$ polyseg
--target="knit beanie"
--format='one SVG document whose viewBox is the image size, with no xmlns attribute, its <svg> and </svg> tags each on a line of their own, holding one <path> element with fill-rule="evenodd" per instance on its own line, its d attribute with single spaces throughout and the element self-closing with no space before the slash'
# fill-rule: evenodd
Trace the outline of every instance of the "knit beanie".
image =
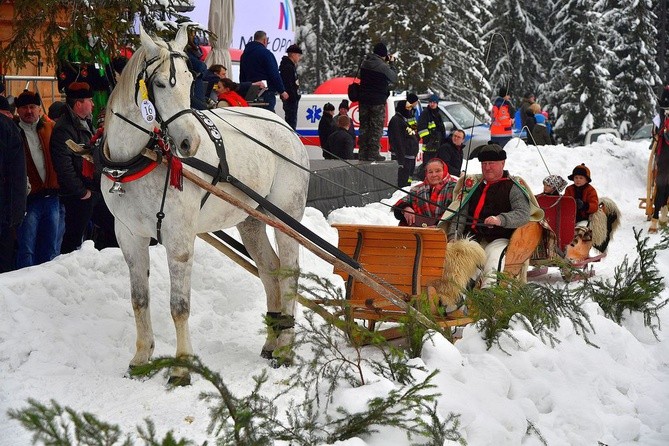
<svg viewBox="0 0 669 446">
<path fill-rule="evenodd" d="M 378 43 L 373 46 L 373 53 L 381 57 L 387 57 L 388 55 L 388 50 L 385 44 L 381 42 Z"/>
<path fill-rule="evenodd" d="M 553 188 L 559 193 L 563 191 L 567 185 L 567 181 L 562 178 L 561 176 L 557 175 L 550 175 L 543 179 L 543 184 Z"/>
<path fill-rule="evenodd" d="M 339 109 L 345 108 L 343 109 L 349 110 L 349 101 L 345 99 L 339 104 L 338 110 Z"/>
</svg>

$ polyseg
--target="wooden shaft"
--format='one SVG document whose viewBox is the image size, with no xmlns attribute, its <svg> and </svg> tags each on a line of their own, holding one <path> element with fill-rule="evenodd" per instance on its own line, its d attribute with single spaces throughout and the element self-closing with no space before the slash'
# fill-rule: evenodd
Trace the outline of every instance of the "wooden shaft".
<svg viewBox="0 0 669 446">
<path fill-rule="evenodd" d="M 183 176 L 197 186 L 233 205 L 243 210 L 251 216 L 285 233 L 316 255 L 327 262 L 343 270 L 368 286 L 390 302 L 407 312 L 414 315 L 416 319 L 425 326 L 438 331 L 442 331 L 438 325 L 406 303 L 403 293 L 394 291 L 379 283 L 382 279 L 374 278 L 366 271 L 353 268 L 346 263 L 323 251 L 297 231 L 282 222 L 263 213 L 206 181 L 188 170 L 183 169 Z M 144 149 L 141 154 L 157 162 L 158 157 L 152 150 Z M 168 162 L 163 158 L 163 164 Z"/>
</svg>

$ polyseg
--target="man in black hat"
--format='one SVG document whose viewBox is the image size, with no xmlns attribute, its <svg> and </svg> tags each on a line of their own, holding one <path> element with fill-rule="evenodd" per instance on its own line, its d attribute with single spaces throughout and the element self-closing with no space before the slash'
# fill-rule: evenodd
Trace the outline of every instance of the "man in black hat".
<svg viewBox="0 0 669 446">
<path fill-rule="evenodd" d="M 10 107 L 6 97 L 0 95 L 0 273 L 15 270 L 15 252 L 16 230 L 24 217 L 26 206 L 27 180 L 25 158 L 20 134 L 18 129 L 11 117 Z"/>
<path fill-rule="evenodd" d="M 94 104 L 92 99 L 93 93 L 89 85 L 84 82 L 72 82 L 66 89 L 66 105 L 53 130 L 51 141 L 52 160 L 57 174 L 60 188 L 61 200 L 65 208 L 65 231 L 61 248 L 61 253 L 68 253 L 78 249 L 82 242 L 84 233 L 93 213 L 94 201 L 99 198 L 99 184 L 94 181 L 94 167 L 80 156 L 75 154 L 68 148 L 66 141 L 70 139 L 79 144 L 89 144 L 93 131 L 91 120 Z"/>
<path fill-rule="evenodd" d="M 299 101 L 301 96 L 299 92 L 299 79 L 296 68 L 302 56 L 302 50 L 298 45 L 292 44 L 286 49 L 287 55 L 282 57 L 279 69 L 286 93 L 288 98 L 283 99 L 283 107 L 285 114 L 285 119 L 291 128 L 296 129 L 297 121 L 297 114 Z"/>
<path fill-rule="evenodd" d="M 360 119 L 359 132 L 359 160 L 364 161 L 382 161 L 386 159 L 380 153 L 380 142 L 383 132 L 384 119 L 386 111 L 385 106 L 391 84 L 397 82 L 397 75 L 393 56 L 389 54 L 386 45 L 380 42 L 373 47 L 373 53 L 368 55 L 360 66 L 360 81 L 359 114 Z"/>
<path fill-rule="evenodd" d="M 482 174 L 461 177 L 454 191 L 455 200 L 444 215 L 442 223 L 448 225 L 447 233 L 449 241 L 468 236 L 474 238 L 485 250 L 487 259 L 483 272 L 483 287 L 495 282 L 494 272 L 503 270 L 503 255 L 514 230 L 533 220 L 538 220 L 543 217 L 543 213 L 523 180 L 518 177 L 512 177 L 505 169 L 506 152 L 497 144 L 489 144 L 481 148 L 478 158 L 481 163 Z"/>
</svg>

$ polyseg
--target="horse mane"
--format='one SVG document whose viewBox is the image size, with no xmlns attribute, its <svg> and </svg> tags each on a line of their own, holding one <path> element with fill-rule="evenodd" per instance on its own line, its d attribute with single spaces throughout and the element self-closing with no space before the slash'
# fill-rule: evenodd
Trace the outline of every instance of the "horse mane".
<svg viewBox="0 0 669 446">
<path fill-rule="evenodd" d="M 147 54 L 145 48 L 142 46 L 137 49 L 124 68 L 120 76 L 117 84 L 110 95 L 107 106 L 112 110 L 114 105 L 123 104 L 131 104 L 135 102 L 137 90 L 137 81 L 140 74 L 144 68 Z M 153 40 L 159 48 L 158 61 L 154 63 L 159 65 L 170 58 L 170 54 L 167 45 L 162 39 Z"/>
</svg>

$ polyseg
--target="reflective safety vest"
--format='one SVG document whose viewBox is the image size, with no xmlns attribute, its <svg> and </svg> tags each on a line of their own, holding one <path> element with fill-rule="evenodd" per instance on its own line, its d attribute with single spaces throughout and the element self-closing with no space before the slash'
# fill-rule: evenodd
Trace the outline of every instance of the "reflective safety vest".
<svg viewBox="0 0 669 446">
<path fill-rule="evenodd" d="M 512 124 L 508 102 L 504 101 L 501 106 L 494 105 L 492 111 L 492 116 L 493 120 L 491 124 L 490 131 L 491 135 L 496 136 L 512 136 Z"/>
<path fill-rule="evenodd" d="M 434 121 L 429 121 L 427 127 L 428 128 L 423 129 L 419 132 L 419 136 L 422 138 L 432 133 L 436 129 L 436 125 Z"/>
</svg>

